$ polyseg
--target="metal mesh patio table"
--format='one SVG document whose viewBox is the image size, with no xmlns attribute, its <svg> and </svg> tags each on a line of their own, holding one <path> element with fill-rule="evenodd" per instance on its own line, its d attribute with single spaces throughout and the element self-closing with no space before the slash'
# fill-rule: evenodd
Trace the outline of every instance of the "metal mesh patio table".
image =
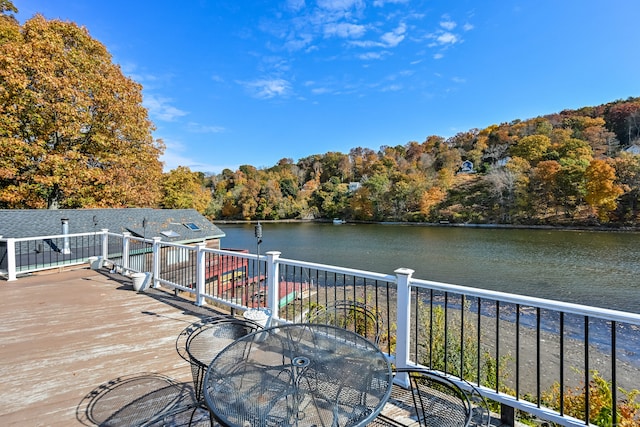
<svg viewBox="0 0 640 427">
<path fill-rule="evenodd" d="M 386 357 L 373 343 L 353 332 L 332 326 L 305 323 L 278 326 L 262 330 L 240 338 L 221 351 L 211 363 L 206 373 L 203 389 L 207 405 L 216 419 L 224 425 L 246 427 L 281 426 L 362 426 L 374 419 L 386 402 L 391 392 L 392 375 L 390 365 Z"/>
</svg>

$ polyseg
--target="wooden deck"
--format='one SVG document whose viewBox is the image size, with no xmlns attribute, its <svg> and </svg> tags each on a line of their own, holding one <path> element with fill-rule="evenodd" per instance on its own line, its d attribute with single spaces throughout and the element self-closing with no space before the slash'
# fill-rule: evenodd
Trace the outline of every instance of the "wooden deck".
<svg viewBox="0 0 640 427">
<path fill-rule="evenodd" d="M 177 297 L 170 291 L 151 289 L 144 293 L 134 293 L 129 279 L 105 270 L 94 271 L 87 267 L 55 273 L 43 273 L 0 284 L 0 426 L 92 426 L 135 425 L 137 421 L 170 405 L 188 408 L 194 402 L 190 365 L 178 355 L 175 346 L 176 338 L 185 327 L 203 317 L 229 314 L 210 307 L 197 307 L 189 300 Z M 189 417 L 177 416 L 167 421 L 167 425 L 177 426 L 186 425 Z M 207 414 L 203 411 L 196 414 L 196 425 L 208 426 Z M 393 417 L 397 409 L 387 404 L 384 412 Z"/>
<path fill-rule="evenodd" d="M 115 406 L 123 404 L 121 399 L 145 392 L 144 388 L 166 388 L 175 394 L 165 399 L 189 395 L 191 384 L 190 366 L 177 354 L 174 341 L 182 330 L 200 317 L 222 314 L 211 309 L 196 307 L 192 302 L 174 297 L 173 293 L 153 290 L 147 293 L 137 293 L 133 291 L 129 280 L 125 277 L 84 268 L 55 274 L 40 274 L 10 282 L 0 282 L 0 424 L 4 426 L 63 426 L 108 424 Z M 130 409 L 141 410 L 133 405 Z"/>
</svg>

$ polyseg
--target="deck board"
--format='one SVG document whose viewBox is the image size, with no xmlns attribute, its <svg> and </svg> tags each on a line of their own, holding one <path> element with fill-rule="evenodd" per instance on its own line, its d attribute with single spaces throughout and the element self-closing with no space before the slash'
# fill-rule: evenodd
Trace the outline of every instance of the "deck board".
<svg viewBox="0 0 640 427">
<path fill-rule="evenodd" d="M 116 383 L 119 379 L 151 374 L 189 383 L 192 375 L 189 366 L 175 351 L 175 339 L 183 328 L 205 315 L 216 315 L 221 313 L 194 306 L 192 302 L 175 298 L 172 293 L 153 290 L 147 294 L 134 292 L 128 279 L 103 271 L 99 272 L 84 268 L 55 274 L 40 274 L 10 282 L 0 282 L 0 423 L 4 426 L 53 426 L 94 425 L 86 419 L 82 405 L 87 403 L 86 397 L 105 384 Z"/>
</svg>

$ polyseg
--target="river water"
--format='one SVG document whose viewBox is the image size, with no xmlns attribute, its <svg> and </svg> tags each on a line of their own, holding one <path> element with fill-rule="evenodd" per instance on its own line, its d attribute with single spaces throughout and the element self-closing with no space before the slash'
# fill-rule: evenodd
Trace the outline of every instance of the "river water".
<svg viewBox="0 0 640 427">
<path fill-rule="evenodd" d="M 261 254 L 272 250 L 281 252 L 281 257 L 390 274 L 397 268 L 404 267 L 414 270 L 417 278 L 626 311 L 640 314 L 640 233 L 561 230 L 448 227 L 374 224 L 280 223 L 262 223 L 263 235 L 259 250 Z M 244 248 L 255 254 L 258 249 L 253 224 L 217 224 L 227 235 L 222 240 L 222 248 Z"/>
</svg>

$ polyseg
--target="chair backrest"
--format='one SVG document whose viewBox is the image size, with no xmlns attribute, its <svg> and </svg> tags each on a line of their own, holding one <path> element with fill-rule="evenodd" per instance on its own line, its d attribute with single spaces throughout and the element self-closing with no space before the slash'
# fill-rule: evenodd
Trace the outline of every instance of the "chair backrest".
<svg viewBox="0 0 640 427">
<path fill-rule="evenodd" d="M 247 319 L 230 317 L 204 319 L 189 326 L 177 337 L 176 348 L 180 356 L 190 363 L 196 396 L 197 401 L 202 401 L 202 383 L 207 367 L 217 354 L 229 344 L 239 338 L 263 328 L 259 324 Z"/>
<path fill-rule="evenodd" d="M 408 411 L 410 418 L 421 426 L 435 426 L 450 427 L 468 426 L 472 416 L 472 406 L 467 394 L 458 386 L 446 377 L 424 369 L 412 368 L 399 369 L 394 372 L 394 388 L 392 392 L 392 398 L 397 405 L 404 405 Z"/>
<path fill-rule="evenodd" d="M 187 351 L 187 341 L 190 335 L 205 324 L 210 322 L 214 322 L 217 318 L 208 317 L 200 320 L 191 324 L 184 329 L 182 331 L 178 336 L 175 344 L 177 353 L 179 354 L 181 358 L 190 363 L 189 355 Z"/>
<path fill-rule="evenodd" d="M 358 301 L 339 300 L 327 304 L 325 307 L 319 306 L 308 313 L 307 317 L 309 323 L 331 325 L 353 331 L 368 339 L 378 345 L 384 329 L 384 322 L 374 308 Z"/>
<path fill-rule="evenodd" d="M 200 326 L 190 334 L 186 341 L 186 351 L 189 357 L 190 363 L 201 363 L 206 368 L 216 355 L 229 344 L 239 338 L 261 329 L 261 325 L 248 319 L 231 317 L 223 317 L 205 323 Z"/>
</svg>

